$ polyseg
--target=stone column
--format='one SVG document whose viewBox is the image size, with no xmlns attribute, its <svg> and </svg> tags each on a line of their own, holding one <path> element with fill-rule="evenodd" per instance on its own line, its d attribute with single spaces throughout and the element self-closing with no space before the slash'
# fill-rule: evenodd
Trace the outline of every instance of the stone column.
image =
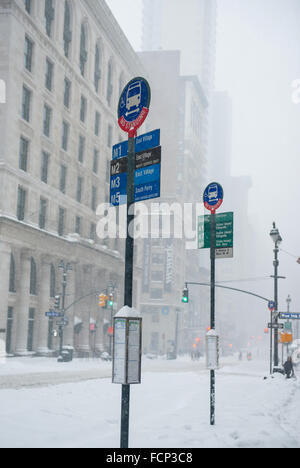
<svg viewBox="0 0 300 468">
<path fill-rule="evenodd" d="M 9 285 L 10 261 L 11 255 L 11 250 L 10 246 L 2 242 L 0 244 L 0 279 L 1 277 L 0 286 L 0 329 L 5 331 L 7 324 L 8 303 Z M 5 340 L 7 335 L 2 331 L 0 334 L 0 356 L 4 356 L 6 353 L 6 345 Z"/>
<path fill-rule="evenodd" d="M 76 266 L 72 264 L 72 270 L 67 272 L 67 282 L 66 295 L 65 306 L 66 308 L 75 301 L 76 281 Z M 66 313 L 66 317 L 68 318 L 69 322 L 68 326 L 65 327 L 64 332 L 64 345 L 74 346 L 74 326 L 75 308 L 71 307 Z"/>
<path fill-rule="evenodd" d="M 88 297 L 80 302 L 79 306 L 81 313 L 81 319 L 83 322 L 82 328 L 79 339 L 79 351 L 86 353 L 90 353 L 90 325 L 89 321 L 92 314 L 91 307 L 91 301 L 89 297 Z M 89 293 L 93 289 L 91 285 L 92 285 L 91 277 L 92 273 L 92 265 L 86 265 L 81 268 L 81 283 L 82 287 L 80 290 L 81 295 L 83 296 Z"/>
<path fill-rule="evenodd" d="M 38 319 L 38 328 L 37 351 L 38 355 L 45 355 L 49 354 L 48 343 L 49 319 L 45 314 L 50 308 L 50 271 L 51 265 L 49 257 L 42 257 L 41 262 L 40 279 L 39 286 Z"/>
<path fill-rule="evenodd" d="M 22 251 L 20 261 L 20 277 L 17 300 L 16 307 L 16 318 L 15 322 L 16 326 L 16 345 L 15 354 L 20 355 L 26 355 L 28 351 L 27 350 L 28 327 L 28 323 L 30 300 L 30 280 L 31 258 L 31 254 L 27 251 Z"/>
</svg>

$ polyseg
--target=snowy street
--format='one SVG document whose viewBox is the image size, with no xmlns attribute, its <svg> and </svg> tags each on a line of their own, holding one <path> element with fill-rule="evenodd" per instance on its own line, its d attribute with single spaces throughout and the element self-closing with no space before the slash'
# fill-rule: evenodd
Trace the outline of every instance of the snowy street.
<svg viewBox="0 0 300 468">
<path fill-rule="evenodd" d="M 216 427 L 209 427 L 209 373 L 204 366 L 204 362 L 192 362 L 186 357 L 176 361 L 154 360 L 144 360 L 142 385 L 131 386 L 130 439 L 130 448 L 222 448 L 300 448 L 300 412 L 299 408 L 300 380 L 285 380 L 281 374 L 264 380 L 264 376 L 268 376 L 267 363 L 262 361 L 245 362 L 239 363 L 235 357 L 222 361 L 222 368 L 217 372 L 216 389 Z M 2 419 L 1 447 L 52 448 L 68 447 L 97 448 L 119 448 L 121 392 L 120 386 L 111 384 L 110 364 L 99 361 L 75 361 L 69 364 L 58 365 L 54 360 L 38 359 L 15 359 L 2 363 L 0 367 L 0 408 Z M 6 380 L 8 388 L 4 388 Z"/>
</svg>

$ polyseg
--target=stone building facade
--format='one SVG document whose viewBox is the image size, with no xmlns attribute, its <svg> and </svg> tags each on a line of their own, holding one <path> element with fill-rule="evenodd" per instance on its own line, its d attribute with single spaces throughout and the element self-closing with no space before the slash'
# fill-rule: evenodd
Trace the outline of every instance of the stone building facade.
<svg viewBox="0 0 300 468">
<path fill-rule="evenodd" d="M 121 307 L 123 299 L 124 244 L 119 240 L 100 241 L 96 236 L 97 206 L 109 200 L 109 166 L 112 144 L 125 139 L 117 125 L 116 109 L 121 89 L 132 77 L 143 73 L 140 62 L 107 6 L 104 0 L 0 0 L 0 79 L 6 83 L 6 100 L 0 107 L 0 276 L 1 280 L 0 313 L 1 344 L 7 353 L 21 355 L 32 353 L 46 354 L 58 348 L 58 339 L 51 334 L 58 324 L 44 315 L 53 307 L 54 297 L 62 292 L 62 267 L 68 266 L 65 302 L 69 324 L 64 331 L 65 344 L 74 345 L 79 353 L 89 353 L 94 349 L 101 350 L 108 349 L 109 343 L 105 325 L 110 322 L 111 313 L 98 307 L 98 294 L 104 291 L 114 291 L 116 304 Z"/>
</svg>

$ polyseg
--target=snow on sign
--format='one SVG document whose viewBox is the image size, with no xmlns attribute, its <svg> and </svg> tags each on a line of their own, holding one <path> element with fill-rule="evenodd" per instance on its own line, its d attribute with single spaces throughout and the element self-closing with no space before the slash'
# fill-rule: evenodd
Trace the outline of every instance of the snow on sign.
<svg viewBox="0 0 300 468">
<path fill-rule="evenodd" d="M 207 333 L 206 338 L 206 358 L 207 362 L 206 363 L 207 369 L 211 370 L 215 370 L 219 369 L 219 354 L 220 356 L 219 347 L 219 337 L 216 333 L 215 330 L 211 330 Z"/>
<path fill-rule="evenodd" d="M 134 136 L 137 130 L 144 122 L 148 115 L 151 98 L 151 92 L 149 84 L 144 78 L 138 77 L 130 81 L 124 89 L 119 100 L 118 111 L 118 122 L 121 129 L 125 132 L 131 134 L 128 136 Z"/>
<path fill-rule="evenodd" d="M 210 211 L 214 213 L 220 207 L 223 202 L 224 196 L 224 192 L 222 186 L 218 183 L 214 182 L 207 186 L 207 187 L 204 193 L 204 206 Z"/>
</svg>

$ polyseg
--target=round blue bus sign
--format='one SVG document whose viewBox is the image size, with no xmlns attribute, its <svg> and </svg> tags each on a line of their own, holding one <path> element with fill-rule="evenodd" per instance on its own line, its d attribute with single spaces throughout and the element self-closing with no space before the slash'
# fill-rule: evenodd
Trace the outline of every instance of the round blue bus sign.
<svg viewBox="0 0 300 468">
<path fill-rule="evenodd" d="M 213 213 L 222 205 L 224 197 L 224 192 L 222 186 L 219 184 L 214 182 L 214 183 L 209 184 L 204 193 L 204 204 L 207 209 Z"/>
<path fill-rule="evenodd" d="M 144 78 L 138 77 L 130 81 L 124 89 L 119 100 L 118 111 L 118 121 L 119 125 L 123 131 L 130 134 L 129 136 L 134 136 L 137 130 L 144 122 L 148 115 L 151 98 L 151 92 L 149 84 Z"/>
</svg>

